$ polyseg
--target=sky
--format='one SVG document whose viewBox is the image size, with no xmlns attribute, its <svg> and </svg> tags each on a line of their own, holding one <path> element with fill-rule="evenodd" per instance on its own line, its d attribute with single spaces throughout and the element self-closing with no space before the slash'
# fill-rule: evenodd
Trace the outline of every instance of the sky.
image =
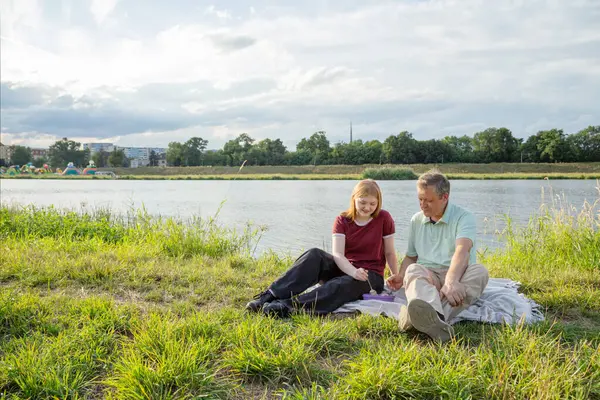
<svg viewBox="0 0 600 400">
<path fill-rule="evenodd" d="M 208 140 L 208 148 L 217 148 L 244 132 L 257 140 L 280 138 L 291 151 L 301 139 L 323 129 L 332 143 L 349 140 L 349 126 L 352 121 L 354 139 L 379 140 L 406 130 L 419 140 L 473 134 L 489 127 L 508 127 L 516 137 L 526 138 L 540 130 L 558 128 L 569 134 L 600 122 L 600 0 L 399 0 L 395 1 L 323 0 L 222 0 L 218 2 L 194 0 L 147 1 L 141 0 L 1 0 L 1 143 L 46 147 L 64 136 L 80 142 L 110 142 L 121 146 L 166 147 L 170 141 L 183 142 L 196 135 Z"/>
</svg>

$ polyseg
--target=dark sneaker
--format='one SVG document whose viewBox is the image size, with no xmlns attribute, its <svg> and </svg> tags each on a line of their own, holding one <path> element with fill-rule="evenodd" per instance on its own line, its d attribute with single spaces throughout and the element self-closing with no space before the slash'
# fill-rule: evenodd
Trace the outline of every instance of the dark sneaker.
<svg viewBox="0 0 600 400">
<path fill-rule="evenodd" d="M 420 299 L 413 299 L 407 307 L 410 320 L 415 329 L 425 333 L 433 339 L 439 341 L 444 342 L 450 340 L 454 334 L 453 328 L 442 319 L 432 305 L 425 301 Z"/>
<path fill-rule="evenodd" d="M 290 316 L 291 312 L 290 308 L 287 305 L 280 301 L 275 301 L 264 304 L 262 311 L 265 315 L 272 316 L 278 318 L 286 318 Z"/>
<path fill-rule="evenodd" d="M 266 303 L 276 300 L 276 297 L 272 294 L 270 290 L 267 290 L 254 296 L 254 300 L 249 302 L 246 306 L 246 310 L 253 312 L 258 312 L 263 306 Z"/>
</svg>

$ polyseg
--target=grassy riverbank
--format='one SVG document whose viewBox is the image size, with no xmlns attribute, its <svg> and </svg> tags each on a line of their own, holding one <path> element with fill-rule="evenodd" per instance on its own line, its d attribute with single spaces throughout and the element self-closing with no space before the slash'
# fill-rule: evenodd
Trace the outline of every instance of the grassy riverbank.
<svg viewBox="0 0 600 400">
<path fill-rule="evenodd" d="M 291 175 L 279 174 L 270 175 L 266 174 L 247 174 L 243 175 L 231 174 L 225 174 L 221 175 L 122 175 L 117 178 L 121 180 L 242 180 L 246 181 L 253 180 L 357 180 L 369 177 L 369 174 L 340 174 L 336 175 L 314 174 Z M 600 173 L 573 173 L 521 174 L 510 173 L 500 174 L 463 174 L 447 173 L 446 175 L 449 179 L 456 180 L 535 180 L 600 179 Z M 115 178 L 103 176 L 66 176 L 44 175 L 23 175 L 17 176 L 1 177 L 4 179 L 45 179 L 74 180 L 110 180 Z M 380 178 L 376 180 L 413 180 L 408 175 L 404 175 L 399 178 L 392 176 Z"/>
<path fill-rule="evenodd" d="M 377 170 L 385 172 L 381 175 L 385 179 L 413 179 L 413 174 L 419 174 L 435 167 L 439 169 L 452 179 L 600 179 L 600 163 L 537 164 L 531 163 L 494 163 L 490 164 L 442 164 L 438 165 L 428 164 L 400 165 L 364 165 L 360 166 L 342 165 L 307 166 L 245 166 L 241 169 L 237 167 L 173 167 L 107 168 L 100 169 L 114 171 L 120 179 L 141 180 L 329 180 L 355 180 L 369 176 L 369 171 Z M 112 179 L 108 177 L 84 176 L 31 175 L 9 176 L 3 175 L 2 178 L 25 179 Z M 388 170 L 411 170 L 412 174 L 398 173 L 387 174 Z"/>
<path fill-rule="evenodd" d="M 281 175 L 290 176 L 313 175 L 348 175 L 359 176 L 368 168 L 408 168 L 419 174 L 436 167 L 449 174 L 463 175 L 467 174 L 518 174 L 527 175 L 532 174 L 536 175 L 549 174 L 600 174 L 600 163 L 501 163 L 479 164 L 458 164 L 420 164 L 398 165 L 338 165 L 274 166 L 245 166 L 241 169 L 237 167 L 168 167 L 164 168 L 154 167 L 146 167 L 133 169 L 129 168 L 110 168 L 119 175 L 135 175 L 188 176 L 205 175 L 209 176 L 230 175 Z"/>
<path fill-rule="evenodd" d="M 508 248 L 481 257 L 494 277 L 509 277 L 523 283 L 523 292 L 545 308 L 547 320 L 534 326 L 504 326 L 469 323 L 457 325 L 457 340 L 439 347 L 418 334 L 399 334 L 393 319 L 356 316 L 345 318 L 316 318 L 300 315 L 284 321 L 243 313 L 243 304 L 287 268 L 292 260 L 270 252 L 255 260 L 250 255 L 261 233 L 250 228 L 236 233 L 218 226 L 215 220 L 154 220 L 140 212 L 121 217 L 102 211 L 83 215 L 48 209 L 0 208 L 0 394 L 10 398 L 48 398 L 181 399 L 193 398 L 228 399 L 390 399 L 394 398 L 577 399 L 600 398 L 600 203 L 575 211 L 567 206 L 544 207 L 527 227 L 519 228 L 509 223 L 504 235 Z"/>
</svg>

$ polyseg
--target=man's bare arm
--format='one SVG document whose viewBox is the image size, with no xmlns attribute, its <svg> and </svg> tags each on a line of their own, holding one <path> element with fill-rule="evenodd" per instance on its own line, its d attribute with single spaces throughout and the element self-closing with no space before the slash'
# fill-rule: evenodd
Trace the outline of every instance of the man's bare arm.
<svg viewBox="0 0 600 400">
<path fill-rule="evenodd" d="M 409 256 L 405 256 L 401 264 L 399 273 L 403 278 L 405 274 L 408 267 L 412 264 L 416 263 L 418 260 L 418 256 L 412 256 L 414 257 Z"/>
<path fill-rule="evenodd" d="M 446 282 L 459 282 L 468 266 L 469 259 L 470 255 L 470 251 L 473 245 L 471 240 L 466 238 L 460 238 L 456 240 L 456 246 L 446 278 Z"/>
<path fill-rule="evenodd" d="M 388 286 L 394 290 L 398 290 L 403 286 L 404 282 L 404 278 L 407 268 L 413 263 L 417 262 L 418 258 L 417 256 L 411 257 L 405 256 L 401 264 L 400 269 L 398 273 L 391 276 L 387 279 Z"/>
<path fill-rule="evenodd" d="M 443 286 L 440 291 L 440 299 L 447 298 L 448 302 L 454 307 L 461 305 L 466 296 L 466 288 L 460 281 L 465 271 L 468 266 L 470 251 L 473 245 L 471 240 L 466 238 L 460 238 L 456 240 L 456 248 Z"/>
</svg>

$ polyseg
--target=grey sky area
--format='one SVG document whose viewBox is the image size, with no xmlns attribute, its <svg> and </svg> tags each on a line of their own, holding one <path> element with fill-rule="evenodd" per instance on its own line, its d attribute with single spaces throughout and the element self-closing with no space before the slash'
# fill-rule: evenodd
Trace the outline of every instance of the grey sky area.
<svg viewBox="0 0 600 400">
<path fill-rule="evenodd" d="M 197 135 L 209 140 L 209 148 L 220 148 L 227 141 L 246 131 L 255 139 L 281 138 L 289 149 L 317 130 L 325 130 L 331 142 L 348 140 L 349 122 L 353 123 L 354 138 L 383 140 L 390 135 L 408 129 L 418 140 L 473 133 L 491 126 L 506 126 L 518 137 L 526 137 L 542 129 L 559 128 L 570 134 L 600 121 L 600 2 L 594 0 L 560 1 L 473 0 L 323 1 L 188 1 L 151 2 L 140 0 L 2 0 L 1 5 L 1 142 L 44 147 L 65 136 L 82 142 L 108 141 L 124 146 L 163 146 Z"/>
</svg>

